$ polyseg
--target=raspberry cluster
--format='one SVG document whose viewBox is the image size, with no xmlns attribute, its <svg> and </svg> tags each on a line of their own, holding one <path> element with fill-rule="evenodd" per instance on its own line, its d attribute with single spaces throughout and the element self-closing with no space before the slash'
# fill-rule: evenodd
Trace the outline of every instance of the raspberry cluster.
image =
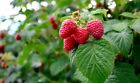
<svg viewBox="0 0 140 83">
<path fill-rule="evenodd" d="M 63 22 L 59 31 L 59 36 L 64 39 L 64 49 L 67 51 L 69 51 L 73 49 L 77 46 L 79 45 L 77 44 L 85 44 L 88 39 L 90 33 L 92 36 L 95 40 L 98 40 L 103 36 L 104 32 L 104 27 L 102 23 L 102 21 L 97 19 L 89 21 L 86 26 L 86 28 L 84 28 L 78 27 L 74 20 L 72 20 L 68 19 L 70 20 L 66 20 Z"/>
<path fill-rule="evenodd" d="M 52 16 L 50 16 L 49 20 L 51 23 L 54 30 L 55 30 L 59 27 L 58 26 L 56 22 L 54 17 Z"/>
</svg>

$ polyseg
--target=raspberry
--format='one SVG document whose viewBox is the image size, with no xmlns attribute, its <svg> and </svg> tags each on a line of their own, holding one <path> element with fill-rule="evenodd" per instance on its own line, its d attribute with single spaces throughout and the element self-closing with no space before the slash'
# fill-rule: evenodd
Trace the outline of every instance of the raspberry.
<svg viewBox="0 0 140 83">
<path fill-rule="evenodd" d="M 77 43 L 82 44 L 84 44 L 87 40 L 89 36 L 89 34 L 87 30 L 86 29 L 78 28 L 72 36 L 73 36 Z"/>
<path fill-rule="evenodd" d="M 0 39 L 4 39 L 5 35 L 5 33 L 4 32 L 0 32 Z"/>
<path fill-rule="evenodd" d="M 17 41 L 22 39 L 21 38 L 21 37 L 18 33 L 17 35 L 16 33 L 15 38 Z"/>
<path fill-rule="evenodd" d="M 59 26 L 55 23 L 52 24 L 53 29 L 55 29 L 55 31 L 58 27 Z"/>
<path fill-rule="evenodd" d="M 62 24 L 62 25 L 59 32 L 59 36 L 62 38 L 66 38 L 73 34 L 77 28 L 77 26 L 75 22 L 71 20 L 65 20 Z"/>
<path fill-rule="evenodd" d="M 102 20 L 94 19 L 96 20 L 92 20 L 87 23 L 87 29 L 92 36 L 97 40 L 98 40 L 103 36 L 104 32 L 104 27 L 101 21 Z"/>
<path fill-rule="evenodd" d="M 4 53 L 5 45 L 0 45 L 0 53 Z"/>
<path fill-rule="evenodd" d="M 51 23 L 55 23 L 55 20 L 53 16 L 50 16 L 49 20 Z"/>
<path fill-rule="evenodd" d="M 74 36 L 69 36 L 71 37 L 66 37 L 68 38 L 64 39 L 64 49 L 67 51 L 69 51 L 73 49 L 77 46 L 77 44 L 73 37 Z"/>
</svg>

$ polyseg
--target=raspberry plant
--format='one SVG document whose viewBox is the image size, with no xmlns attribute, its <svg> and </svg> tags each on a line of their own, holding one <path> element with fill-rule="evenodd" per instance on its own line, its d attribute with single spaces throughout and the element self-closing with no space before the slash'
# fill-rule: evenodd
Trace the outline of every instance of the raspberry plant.
<svg viewBox="0 0 140 83">
<path fill-rule="evenodd" d="M 139 47 L 138 43 L 136 44 L 137 39 L 139 39 L 139 29 L 140 27 L 136 25 L 138 25 L 139 17 L 134 18 L 135 15 L 131 14 L 134 16 L 130 17 L 128 13 L 122 13 L 120 17 L 123 17 L 120 19 L 111 19 L 111 20 L 106 17 L 107 11 L 108 10 L 102 9 L 98 9 L 93 11 L 86 13 L 87 16 L 80 15 L 79 11 L 76 17 L 75 13 L 77 13 L 77 11 L 72 14 L 71 18 L 68 18 L 69 19 L 75 20 L 77 24 L 78 27 L 86 27 L 88 31 L 91 35 L 87 42 L 83 45 L 79 45 L 74 49 L 70 55 L 70 57 L 72 65 L 76 67 L 76 77 L 80 79 L 83 83 L 126 83 L 139 83 L 140 81 L 139 77 L 138 76 L 140 69 L 138 66 L 139 63 L 138 58 L 139 55 L 136 52 L 136 48 L 138 51 L 138 48 L 134 47 Z M 78 35 L 82 35 L 80 33 L 76 32 L 74 32 Z M 125 76 L 129 76 L 126 79 Z M 67 16 L 66 18 L 63 20 L 67 19 Z M 83 22 L 84 24 L 81 23 Z"/>
</svg>

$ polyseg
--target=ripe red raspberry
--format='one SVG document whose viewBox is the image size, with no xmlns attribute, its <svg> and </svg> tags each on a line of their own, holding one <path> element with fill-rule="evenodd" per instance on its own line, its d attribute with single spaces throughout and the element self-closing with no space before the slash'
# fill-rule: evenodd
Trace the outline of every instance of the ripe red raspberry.
<svg viewBox="0 0 140 83">
<path fill-rule="evenodd" d="M 73 37 L 74 36 L 69 36 L 71 37 L 66 37 L 68 38 L 64 39 L 64 49 L 67 51 L 69 51 L 73 49 L 77 46 L 77 44 Z"/>
<path fill-rule="evenodd" d="M 5 47 L 6 46 L 2 44 L 1 46 L 0 44 L 0 53 L 4 53 Z"/>
<path fill-rule="evenodd" d="M 21 40 L 21 38 L 20 34 L 16 34 L 15 37 L 15 39 L 18 40 L 16 41 Z"/>
<path fill-rule="evenodd" d="M 55 18 L 52 16 L 50 16 L 49 20 L 51 23 L 55 23 Z"/>
<path fill-rule="evenodd" d="M 65 20 L 62 24 L 61 29 L 60 27 L 59 35 L 61 38 L 65 38 L 68 37 L 74 33 L 77 28 L 77 27 L 76 23 L 72 20 Z"/>
<path fill-rule="evenodd" d="M 104 27 L 101 20 L 95 19 L 96 20 L 92 20 L 87 23 L 87 29 L 92 36 L 97 40 L 101 38 L 103 36 L 104 32 Z"/>
<path fill-rule="evenodd" d="M 5 35 L 5 33 L 4 32 L 0 32 L 0 39 L 4 39 Z"/>
<path fill-rule="evenodd" d="M 59 26 L 55 23 L 52 24 L 53 29 L 55 29 L 55 31 L 58 27 Z"/>
<path fill-rule="evenodd" d="M 77 43 L 82 44 L 83 44 L 88 40 L 89 34 L 87 30 L 82 28 L 78 28 L 74 33 L 72 36 L 73 36 Z"/>
</svg>

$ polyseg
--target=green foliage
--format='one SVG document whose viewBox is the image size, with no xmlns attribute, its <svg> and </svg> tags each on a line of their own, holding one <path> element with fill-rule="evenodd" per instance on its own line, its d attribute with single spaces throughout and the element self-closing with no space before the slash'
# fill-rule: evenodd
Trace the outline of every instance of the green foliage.
<svg viewBox="0 0 140 83">
<path fill-rule="evenodd" d="M 51 73 L 53 76 L 57 75 L 62 71 L 68 66 L 68 62 L 70 62 L 66 59 L 68 58 L 62 58 L 64 57 L 60 58 L 55 62 L 51 64 L 50 69 Z"/>
<path fill-rule="evenodd" d="M 140 55 L 140 50 L 139 52 L 140 46 L 139 41 L 140 43 L 140 37 L 138 36 L 137 35 L 134 39 L 133 49 L 132 53 L 134 58 L 134 63 L 135 65 L 140 64 L 140 59 L 139 61 Z"/>
<path fill-rule="evenodd" d="M 107 11 L 109 10 L 103 9 L 98 9 L 96 10 L 91 12 L 91 14 L 96 14 L 94 15 L 99 14 L 106 16 L 107 15 Z"/>
<path fill-rule="evenodd" d="M 89 79 L 84 76 L 83 75 L 79 70 L 76 70 L 75 74 L 75 78 L 79 79 L 79 81 L 80 79 L 82 83 L 91 83 L 91 81 L 89 81 Z"/>
<path fill-rule="evenodd" d="M 77 50 L 73 54 L 71 58 L 72 63 L 75 64 L 79 71 L 90 80 L 95 83 L 101 83 L 105 81 L 105 80 L 111 72 L 113 68 L 114 63 L 114 59 L 115 55 L 112 49 L 112 48 L 108 42 L 109 41 L 107 41 L 103 39 L 96 41 L 95 40 L 83 45 L 79 46 Z"/>
<path fill-rule="evenodd" d="M 131 65 L 124 63 L 120 63 L 118 64 L 117 64 L 112 73 L 108 78 L 105 83 L 115 83 L 113 82 L 118 83 L 139 83 L 140 81 L 136 75 L 134 73 L 134 69 Z"/>
<path fill-rule="evenodd" d="M 123 12 L 121 15 L 125 17 L 132 18 L 139 18 L 139 16 L 135 15 L 131 14 L 133 13 L 127 12 Z"/>
<path fill-rule="evenodd" d="M 119 52 L 118 53 L 120 52 L 122 55 L 127 56 L 131 47 L 132 47 L 133 37 L 132 31 L 128 29 L 126 29 L 120 32 L 111 32 L 107 34 L 107 35 L 114 44 L 119 48 Z M 120 30 L 119 27 L 118 30 Z"/>
<path fill-rule="evenodd" d="M 132 25 L 131 26 L 132 29 L 136 32 L 140 34 L 140 27 L 139 29 L 140 23 L 139 24 L 140 20 L 140 19 L 135 19 Z"/>
</svg>

